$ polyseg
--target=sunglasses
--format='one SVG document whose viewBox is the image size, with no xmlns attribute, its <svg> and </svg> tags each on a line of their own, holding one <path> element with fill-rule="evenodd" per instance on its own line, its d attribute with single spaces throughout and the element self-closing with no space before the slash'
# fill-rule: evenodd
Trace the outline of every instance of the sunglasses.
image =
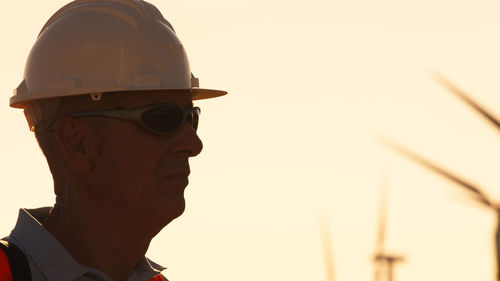
<svg viewBox="0 0 500 281">
<path fill-rule="evenodd" d="M 199 116 L 201 111 L 199 107 L 194 107 L 186 109 L 173 104 L 156 104 L 145 107 L 132 109 L 103 110 L 89 111 L 70 113 L 65 116 L 68 116 L 80 118 L 81 117 L 110 117 L 133 122 L 154 133 L 159 134 L 169 134 L 174 133 L 183 127 L 186 121 L 190 123 L 195 131 L 197 130 L 199 120 Z M 53 132 L 55 130 L 56 122 L 54 122 L 49 128 L 49 132 Z"/>
</svg>

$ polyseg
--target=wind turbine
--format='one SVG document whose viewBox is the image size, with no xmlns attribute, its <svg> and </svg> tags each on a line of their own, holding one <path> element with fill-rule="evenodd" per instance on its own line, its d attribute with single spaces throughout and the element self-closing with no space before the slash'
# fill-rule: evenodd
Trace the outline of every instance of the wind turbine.
<svg viewBox="0 0 500 281">
<path fill-rule="evenodd" d="M 404 147 L 384 138 L 380 138 L 381 142 L 388 146 L 400 154 L 412 160 L 438 174 L 453 182 L 463 189 L 468 193 L 469 197 L 485 207 L 495 211 L 497 218 L 497 226 L 495 236 L 496 257 L 497 271 L 497 280 L 500 281 L 500 204 L 492 202 L 487 194 L 483 192 L 481 188 L 474 184 L 439 166 Z M 498 129 L 500 129 L 500 121 L 491 114 L 476 102 L 469 97 L 465 92 L 443 76 L 438 73 L 434 73 L 435 80 L 453 93 L 458 97 L 469 105 L 479 113 Z"/>
<path fill-rule="evenodd" d="M 496 233 L 495 237 L 496 247 L 497 280 L 500 281 L 500 275 L 499 271 L 500 265 L 500 205 L 493 203 L 483 191 L 475 185 L 461 178 L 439 166 L 420 156 L 402 146 L 387 140 L 383 140 L 384 143 L 400 154 L 412 160 L 436 173 L 457 184 L 458 186 L 463 188 L 467 191 L 470 198 L 484 206 L 495 211 L 498 219 Z"/>
<path fill-rule="evenodd" d="M 388 186 L 387 181 L 384 176 L 383 182 L 381 186 L 381 191 L 379 204 L 378 223 L 378 232 L 376 246 L 376 250 L 374 258 L 375 268 L 374 277 L 374 281 L 381 281 L 381 277 L 383 274 L 383 269 L 386 268 L 385 275 L 387 281 L 393 281 L 394 275 L 394 266 L 396 262 L 400 262 L 404 261 L 404 257 L 399 255 L 391 254 L 385 251 L 386 228 L 387 204 Z"/>
</svg>

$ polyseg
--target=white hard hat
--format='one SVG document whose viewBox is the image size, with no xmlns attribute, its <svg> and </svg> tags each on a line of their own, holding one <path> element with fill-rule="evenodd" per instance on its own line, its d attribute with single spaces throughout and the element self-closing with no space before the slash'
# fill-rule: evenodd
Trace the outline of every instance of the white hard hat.
<svg viewBox="0 0 500 281">
<path fill-rule="evenodd" d="M 25 67 L 24 78 L 10 99 L 10 107 L 23 108 L 32 101 L 48 98 L 122 91 L 149 90 L 175 90 L 184 89 L 191 90 L 193 99 L 203 99 L 226 95 L 225 91 L 198 88 L 198 79 L 192 75 L 185 51 L 173 28 L 156 7 L 146 2 L 139 0 L 76 0 L 63 7 L 52 16 L 42 29 L 30 53 Z"/>
</svg>

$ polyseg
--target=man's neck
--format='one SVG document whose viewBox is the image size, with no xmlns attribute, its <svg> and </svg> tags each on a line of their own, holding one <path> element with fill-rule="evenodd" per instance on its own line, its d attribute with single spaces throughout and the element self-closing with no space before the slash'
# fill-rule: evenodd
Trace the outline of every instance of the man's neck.
<svg viewBox="0 0 500 281">
<path fill-rule="evenodd" d="M 100 270 L 116 281 L 125 280 L 133 271 L 135 266 L 145 254 L 151 240 L 158 231 L 148 231 L 145 224 L 141 224 L 110 210 L 72 206 L 59 206 L 57 203 L 43 223 L 44 227 L 60 242 L 76 261 L 84 265 Z"/>
</svg>

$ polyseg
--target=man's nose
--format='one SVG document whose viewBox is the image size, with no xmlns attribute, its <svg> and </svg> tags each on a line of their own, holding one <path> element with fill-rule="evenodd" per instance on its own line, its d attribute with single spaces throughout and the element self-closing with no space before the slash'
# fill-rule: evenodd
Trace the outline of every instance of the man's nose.
<svg viewBox="0 0 500 281">
<path fill-rule="evenodd" d="M 177 136 L 179 144 L 176 148 L 176 153 L 186 153 L 189 157 L 193 157 L 197 155 L 201 152 L 203 148 L 203 144 L 201 140 L 192 126 L 192 125 L 186 122 L 181 129 L 177 132 Z"/>
</svg>

